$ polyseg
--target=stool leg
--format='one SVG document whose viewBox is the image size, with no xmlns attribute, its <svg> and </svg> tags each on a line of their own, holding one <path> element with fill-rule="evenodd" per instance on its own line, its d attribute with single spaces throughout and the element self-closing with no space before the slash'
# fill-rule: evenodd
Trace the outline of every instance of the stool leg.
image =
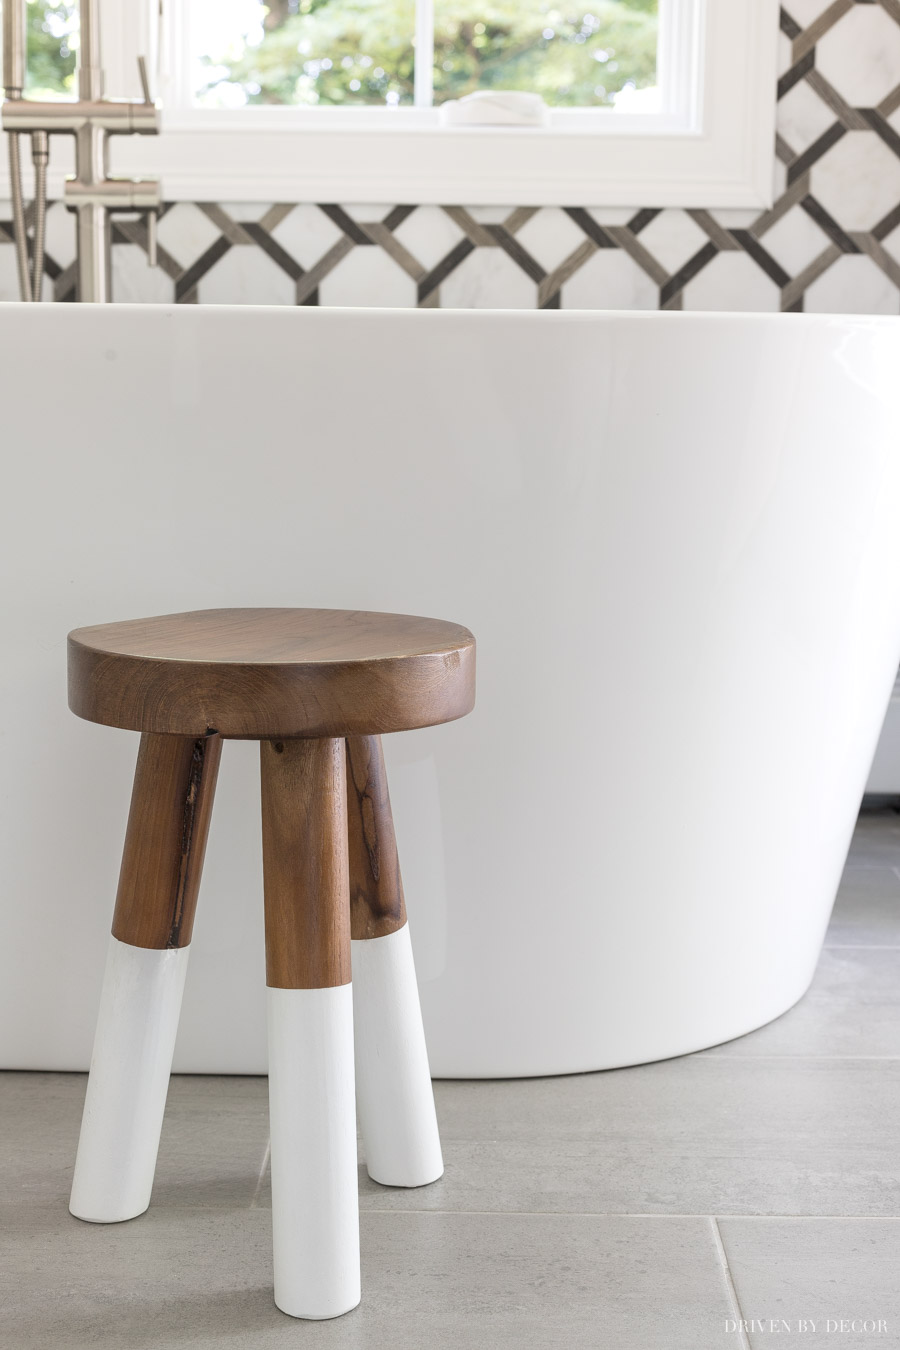
<svg viewBox="0 0 900 1350">
<path fill-rule="evenodd" d="M 344 748 L 340 739 L 262 741 L 261 747 L 264 888 L 265 899 L 274 1272 L 274 1299 L 281 1311 L 298 1318 L 323 1319 L 340 1316 L 360 1301 L 358 1187 L 354 1087 Z"/>
<path fill-rule="evenodd" d="M 200 739 L 144 733 L 141 740 L 70 1201 L 70 1212 L 80 1219 L 100 1223 L 127 1220 L 144 1212 L 149 1205 L 221 747 L 218 735 Z"/>
<path fill-rule="evenodd" d="M 368 1175 L 382 1185 L 416 1187 L 434 1182 L 443 1174 L 443 1163 L 404 899 L 380 737 L 359 737 L 347 739 L 349 851 L 357 1097 Z"/>
</svg>

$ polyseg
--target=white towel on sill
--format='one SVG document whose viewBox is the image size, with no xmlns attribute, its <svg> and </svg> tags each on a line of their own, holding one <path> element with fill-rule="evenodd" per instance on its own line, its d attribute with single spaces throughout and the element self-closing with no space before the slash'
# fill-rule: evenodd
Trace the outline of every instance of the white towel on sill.
<svg viewBox="0 0 900 1350">
<path fill-rule="evenodd" d="M 518 91 L 482 90 L 470 94 L 459 100 L 452 100 L 441 104 L 439 109 L 441 125 L 449 126 L 502 125 L 529 126 L 542 126 L 547 125 L 549 110 L 541 95 Z"/>
</svg>

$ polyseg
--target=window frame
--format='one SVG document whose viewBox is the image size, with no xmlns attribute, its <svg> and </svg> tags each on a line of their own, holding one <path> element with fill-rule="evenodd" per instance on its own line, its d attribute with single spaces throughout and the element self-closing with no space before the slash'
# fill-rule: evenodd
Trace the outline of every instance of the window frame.
<svg viewBox="0 0 900 1350">
<path fill-rule="evenodd" d="M 137 98 L 136 56 L 144 51 L 161 70 L 162 137 L 114 137 L 111 154 L 114 173 L 161 175 L 166 200 L 270 201 L 514 205 L 766 207 L 772 203 L 778 0 L 666 0 L 660 19 L 660 74 L 665 104 L 659 113 L 630 114 L 608 109 L 553 109 L 549 127 L 446 127 L 438 125 L 438 109 L 423 106 L 338 108 L 258 107 L 230 110 L 189 108 L 188 0 L 166 0 L 166 24 L 161 50 L 158 46 L 158 0 L 101 0 L 104 63 L 109 92 Z M 54 138 L 50 187 L 58 192 L 66 170 L 64 138 Z"/>
</svg>

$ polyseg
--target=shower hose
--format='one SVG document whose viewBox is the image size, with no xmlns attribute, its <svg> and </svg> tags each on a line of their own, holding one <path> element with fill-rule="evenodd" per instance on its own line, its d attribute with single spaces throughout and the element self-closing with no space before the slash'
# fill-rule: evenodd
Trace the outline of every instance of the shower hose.
<svg viewBox="0 0 900 1350">
<path fill-rule="evenodd" d="M 9 132 L 9 166 L 13 214 L 13 227 L 19 282 L 20 296 L 23 301 L 40 301 L 44 268 L 48 147 L 48 137 L 45 131 L 32 132 L 32 153 L 35 177 L 35 194 L 33 208 L 34 229 L 30 261 L 22 183 L 20 145 L 20 133 Z"/>
</svg>

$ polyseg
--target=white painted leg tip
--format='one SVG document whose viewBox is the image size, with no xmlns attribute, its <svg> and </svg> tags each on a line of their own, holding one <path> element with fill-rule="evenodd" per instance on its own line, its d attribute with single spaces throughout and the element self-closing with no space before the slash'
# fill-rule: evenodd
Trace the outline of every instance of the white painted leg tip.
<svg viewBox="0 0 900 1350">
<path fill-rule="evenodd" d="M 127 1222 L 139 1217 L 148 1211 L 149 1203 L 142 1208 L 125 1213 L 103 1214 L 96 1212 L 90 1212 L 86 1209 L 76 1208 L 70 1202 L 69 1209 L 70 1215 L 80 1221 L 95 1224 L 111 1224 Z"/>
<path fill-rule="evenodd" d="M 275 1304 L 282 1313 L 297 1320 L 312 1320 L 316 1321 L 331 1320 L 346 1315 L 360 1305 L 361 1295 L 353 1302 L 335 1311 L 318 1312 L 296 1311 L 291 1307 L 287 1307 L 275 1297 Z"/>
<path fill-rule="evenodd" d="M 377 1184 L 410 1190 L 432 1184 L 443 1175 L 443 1163 L 408 926 L 404 926 L 390 935 L 353 942 L 356 1075 L 359 1116 L 368 1173 Z"/>
<path fill-rule="evenodd" d="M 439 1171 L 417 1176 L 408 1174 L 389 1174 L 377 1175 L 367 1168 L 367 1172 L 370 1179 L 378 1184 L 386 1187 L 412 1189 L 419 1188 L 430 1185 L 441 1179 L 444 1173 L 444 1169 L 442 1165 Z"/>
<path fill-rule="evenodd" d="M 69 1211 L 75 1218 L 88 1223 L 123 1223 L 142 1215 L 149 1207 L 186 969 L 190 948 L 154 949 L 131 946 L 111 936 L 76 1160 L 70 1186 Z"/>
</svg>

